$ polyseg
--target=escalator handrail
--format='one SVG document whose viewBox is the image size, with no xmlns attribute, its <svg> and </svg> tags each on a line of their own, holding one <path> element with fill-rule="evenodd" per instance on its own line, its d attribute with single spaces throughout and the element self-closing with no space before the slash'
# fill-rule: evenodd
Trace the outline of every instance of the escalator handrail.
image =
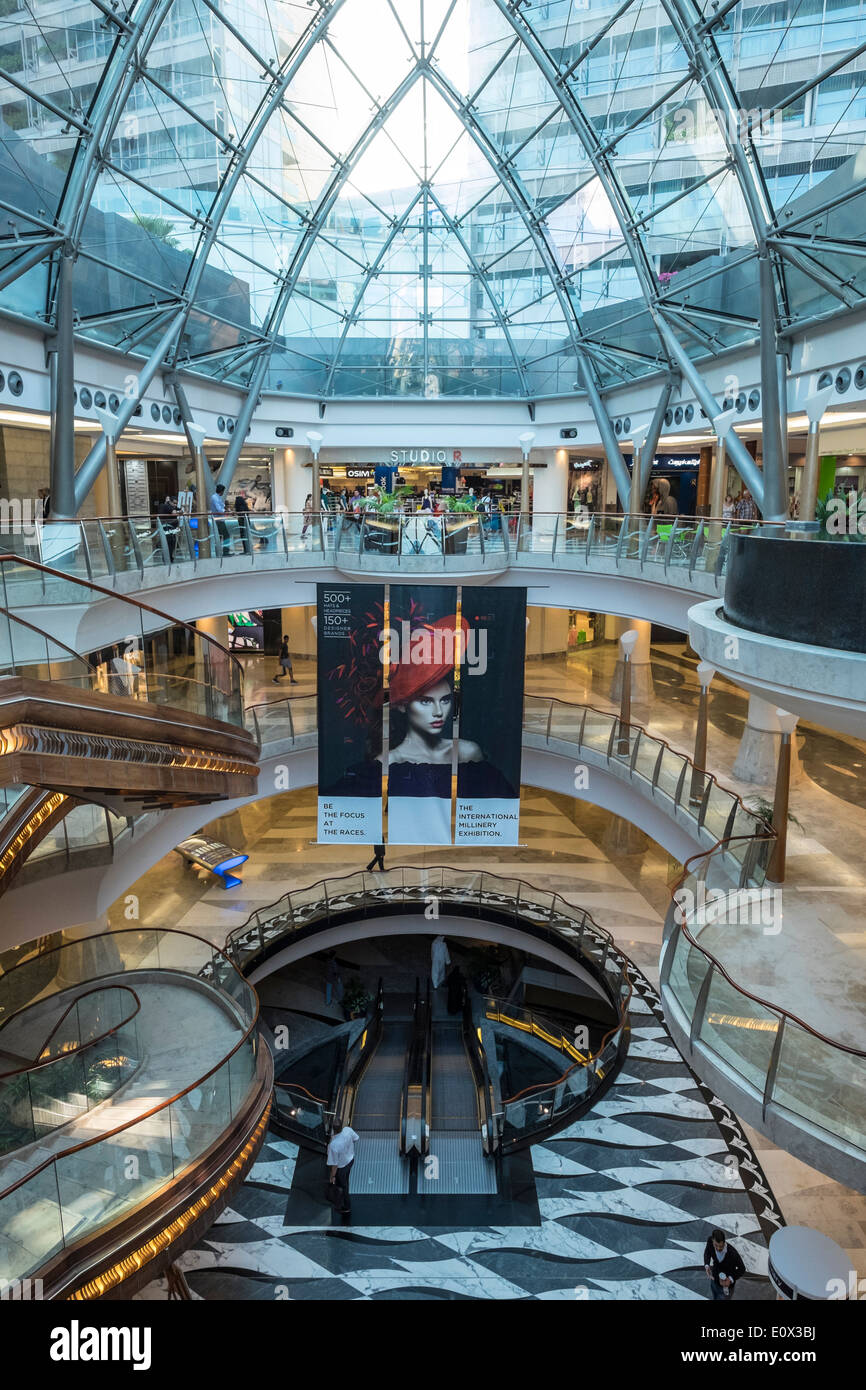
<svg viewBox="0 0 866 1390">
<path fill-rule="evenodd" d="M 399 1148 L 401 1155 L 406 1155 L 409 1091 L 414 1071 L 419 1024 L 420 996 L 420 981 L 416 976 L 415 995 L 411 1038 L 405 1053 L 400 1107 Z"/>
<path fill-rule="evenodd" d="M 498 1147 L 500 1137 L 494 1124 L 495 1113 L 491 1100 L 492 1088 L 485 1049 L 475 1029 L 472 1014 L 471 1000 L 468 988 L 464 980 L 462 990 L 462 1027 L 463 1039 L 476 1091 L 476 1103 L 478 1108 L 479 1126 L 485 1135 L 484 1152 L 490 1157 Z"/>
<path fill-rule="evenodd" d="M 383 978 L 378 981 L 377 995 L 374 1005 L 365 1020 L 365 1030 L 371 1034 L 368 1042 L 349 1073 L 345 1070 L 348 1059 L 349 1048 L 343 1063 L 344 1073 L 336 1089 L 334 1109 L 334 1115 L 341 1118 L 344 1124 L 350 1124 L 352 1114 L 343 1115 L 347 1099 L 351 1096 L 353 1111 L 357 1091 L 366 1069 L 381 1041 L 383 1031 L 384 993 Z"/>
<path fill-rule="evenodd" d="M 607 1044 L 611 1041 L 628 1026 L 628 1009 L 634 989 L 630 980 L 630 987 L 620 1019 L 603 1037 L 597 1049 L 580 1060 L 575 1061 L 556 1080 L 536 1083 L 523 1089 L 514 1095 L 503 1099 L 503 1106 L 517 1101 L 537 1091 L 549 1089 L 564 1083 L 571 1074 L 580 1068 L 591 1069 L 596 1068 Z M 515 1007 L 504 1001 L 500 1001 L 490 996 L 486 996 L 488 1003 L 497 1005 L 502 1002 L 508 1007 Z M 528 1014 L 533 1011 L 524 1009 Z"/>
</svg>

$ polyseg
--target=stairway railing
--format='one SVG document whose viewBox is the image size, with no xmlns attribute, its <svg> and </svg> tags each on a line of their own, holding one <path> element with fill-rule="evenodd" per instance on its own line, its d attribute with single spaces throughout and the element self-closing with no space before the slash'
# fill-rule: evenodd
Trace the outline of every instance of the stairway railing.
<svg viewBox="0 0 866 1390">
<path fill-rule="evenodd" d="M 0 978 L 0 1002 L 7 1017 L 45 987 L 43 968 L 46 956 L 56 956 L 64 988 L 132 971 L 164 970 L 190 977 L 201 987 L 213 989 L 237 1023 L 238 1039 L 212 1067 L 174 1094 L 127 1121 L 85 1141 L 50 1154 L 0 1191 L 0 1248 L 3 1252 L 2 1279 L 23 1280 L 67 1252 L 88 1245 L 99 1233 L 142 1209 L 189 1170 L 248 1113 L 251 1100 L 267 1079 L 267 1097 L 271 1094 L 270 1058 L 264 1071 L 259 1064 L 257 995 L 224 952 L 188 932 L 165 929 L 120 929 L 69 943 L 20 962 Z M 135 1151 L 138 1162 L 131 1177 L 128 1158 Z M 88 1193 L 86 1206 L 79 1201 L 82 1188 Z"/>
</svg>

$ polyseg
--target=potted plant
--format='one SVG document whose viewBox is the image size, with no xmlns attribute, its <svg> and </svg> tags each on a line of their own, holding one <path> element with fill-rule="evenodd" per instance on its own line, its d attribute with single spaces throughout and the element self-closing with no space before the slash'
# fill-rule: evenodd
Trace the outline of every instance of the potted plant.
<svg viewBox="0 0 866 1390">
<path fill-rule="evenodd" d="M 343 1010 L 347 1021 L 365 1014 L 373 1000 L 365 988 L 359 976 L 352 976 L 345 985 L 342 1002 Z"/>
<path fill-rule="evenodd" d="M 463 526 L 451 531 L 446 520 L 445 525 L 445 547 L 446 553 L 465 553 L 467 549 L 469 532 L 468 526 Z M 477 514 L 477 503 L 466 498 L 447 497 L 446 502 L 448 513 L 454 515 Z"/>
<path fill-rule="evenodd" d="M 751 797 L 744 803 L 749 811 L 758 817 L 768 828 L 773 829 L 773 804 L 759 795 Z M 789 811 L 787 819 L 805 833 L 802 824 L 793 813 Z"/>
</svg>

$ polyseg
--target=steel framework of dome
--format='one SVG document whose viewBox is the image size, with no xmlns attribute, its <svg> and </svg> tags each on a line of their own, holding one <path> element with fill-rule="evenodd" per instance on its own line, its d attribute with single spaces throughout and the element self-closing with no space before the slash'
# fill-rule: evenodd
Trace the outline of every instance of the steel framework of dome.
<svg viewBox="0 0 866 1390">
<path fill-rule="evenodd" d="M 82 0 L 64 11 L 55 0 L 0 0 L 0 69 L 7 85 L 0 109 L 5 230 L 0 237 L 0 309 L 41 324 L 58 345 L 76 333 L 136 355 L 139 394 L 159 370 L 204 374 L 247 391 L 225 465 L 233 465 L 262 391 L 323 399 L 371 396 L 525 398 L 587 394 L 606 452 L 619 451 L 602 396 L 611 386 L 657 374 L 662 382 L 659 421 L 673 384 L 684 379 L 710 420 L 722 409 L 706 385 L 701 364 L 734 347 L 761 342 L 765 512 L 778 511 L 784 424 L 778 371 L 796 334 L 863 301 L 866 243 L 856 234 L 866 201 L 865 119 L 860 7 L 845 0 L 801 0 L 751 7 L 738 0 L 633 0 L 580 6 L 561 0 L 317 0 L 237 6 L 228 0 Z M 75 478 L 77 508 L 101 465 L 104 441 Z M 732 437 L 732 460 L 749 470 L 743 443 Z M 117 412 L 121 427 L 132 417 L 132 394 Z"/>
</svg>

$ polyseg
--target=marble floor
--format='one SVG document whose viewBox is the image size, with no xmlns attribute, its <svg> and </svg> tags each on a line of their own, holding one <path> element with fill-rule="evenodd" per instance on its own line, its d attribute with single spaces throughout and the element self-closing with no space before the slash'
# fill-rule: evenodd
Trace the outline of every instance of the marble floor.
<svg viewBox="0 0 866 1390">
<path fill-rule="evenodd" d="M 185 1266 L 198 1297 L 264 1297 L 571 1297 L 583 1278 L 593 1297 L 702 1297 L 702 1275 L 682 1259 L 706 1237 L 693 1225 L 698 1213 L 725 1212 L 720 1199 L 746 1190 L 706 1183 L 692 1167 L 686 1194 L 664 1190 L 672 1164 L 737 1161 L 747 1152 L 772 1211 L 778 1199 L 785 1219 L 821 1228 L 849 1252 L 853 1268 L 866 1275 L 866 1198 L 833 1182 L 739 1123 L 697 1084 L 666 1036 L 653 999 L 663 919 L 680 866 L 638 831 L 597 808 L 525 786 L 522 790 L 521 845 L 517 850 L 404 848 L 388 852 L 387 865 L 443 863 L 519 876 L 588 909 L 640 971 L 654 1038 L 642 1040 L 667 1049 L 669 1064 L 633 1051 L 615 1088 L 592 1116 L 531 1152 L 543 1221 L 530 1238 L 525 1228 L 425 1233 L 358 1229 L 332 1232 L 329 1213 L 301 1229 L 282 1222 L 297 1153 L 289 1142 L 273 1138 L 235 1204 Z M 210 823 L 209 832 L 252 854 L 239 889 L 226 894 L 170 855 L 135 884 L 142 924 L 177 924 L 218 944 L 256 909 L 291 888 L 363 867 L 367 852 L 316 844 L 315 796 L 311 789 L 268 800 Z M 862 982 L 866 932 L 858 904 L 866 882 L 866 784 L 856 771 L 866 752 L 855 740 L 803 725 L 797 730 L 802 771 L 792 791 L 792 808 L 805 829 L 790 827 L 789 884 L 850 954 L 852 981 Z M 689 752 L 698 690 L 693 659 L 679 642 L 653 646 L 654 700 L 633 712 L 647 729 Z M 610 643 L 580 654 L 527 663 L 526 691 L 616 708 L 608 696 L 617 652 Z M 730 775 L 748 706 L 742 693 L 717 677 L 711 693 L 708 763 L 725 783 L 746 797 L 757 790 Z M 271 684 L 272 661 L 246 658 L 248 701 L 279 699 L 290 693 Z M 683 1143 L 666 1127 L 693 1107 L 690 1158 L 670 1146 Z M 291 695 L 313 694 L 315 663 L 298 660 Z M 530 1249 L 532 1269 L 566 1260 L 558 1285 L 548 1268 L 535 1283 L 527 1273 Z M 752 1222 L 745 1235 L 762 1252 L 761 1218 L 735 1209 Z M 663 1176 L 642 1174 L 650 1148 Z M 662 1197 L 654 1225 L 641 1204 Z M 118 902 L 109 913 L 112 924 L 122 926 L 124 905 Z M 753 1267 L 756 1296 L 762 1296 L 758 1253 Z M 633 1106 L 636 1095 L 653 1097 L 650 1109 Z"/>
<path fill-rule="evenodd" d="M 705 1242 L 714 1226 L 723 1226 L 747 1267 L 736 1298 L 755 1301 L 775 1298 L 766 1276 L 768 1239 L 783 1220 L 761 1167 L 736 1118 L 689 1072 L 667 1033 L 656 992 L 640 972 L 634 969 L 630 1050 L 622 1071 L 593 1110 L 557 1135 L 530 1148 L 534 1220 L 519 1225 L 347 1226 L 324 1201 L 324 1165 L 320 1195 L 302 1226 L 292 1220 L 291 1207 L 300 1169 L 298 1146 L 271 1133 L 249 1177 L 207 1236 L 177 1260 L 196 1299 L 265 1300 L 391 1299 L 694 1300 L 709 1298 L 702 1261 Z M 154 1281 L 140 1293 L 142 1299 L 165 1299 L 165 1280 Z"/>
</svg>

